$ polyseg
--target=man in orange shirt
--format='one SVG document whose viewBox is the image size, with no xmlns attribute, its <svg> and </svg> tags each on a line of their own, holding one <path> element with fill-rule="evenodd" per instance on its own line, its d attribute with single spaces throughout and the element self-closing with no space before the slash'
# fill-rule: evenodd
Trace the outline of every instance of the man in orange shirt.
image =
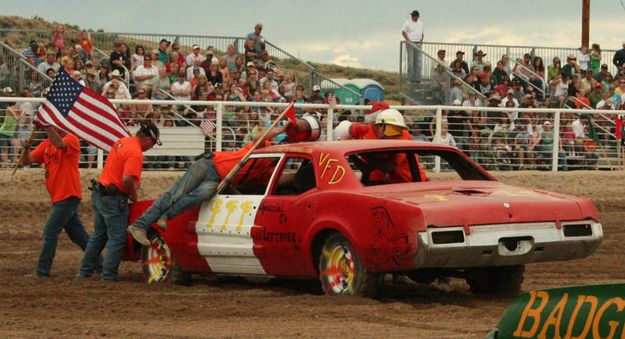
<svg viewBox="0 0 625 339">
<path fill-rule="evenodd" d="M 129 213 L 128 201 L 137 202 L 137 188 L 140 182 L 143 165 L 143 152 L 149 150 L 156 144 L 161 145 L 158 128 L 150 122 L 141 126 L 135 136 L 121 138 L 113 145 L 99 179 L 92 185 L 92 202 L 94 213 L 94 233 L 87 245 L 78 273 L 78 278 L 89 278 L 97 267 L 99 255 L 106 245 L 107 251 L 103 259 L 101 279 L 111 281 L 117 280 L 118 268 L 127 237 L 125 230 L 127 228 Z"/>
<path fill-rule="evenodd" d="M 140 243 L 145 246 L 149 246 L 150 242 L 147 236 L 147 229 L 155 222 L 162 228 L 166 228 L 166 222 L 177 215 L 194 206 L 211 199 L 216 193 L 216 189 L 219 183 L 240 161 L 255 143 L 250 143 L 237 151 L 205 153 L 199 156 L 180 179 L 166 192 L 159 196 L 147 210 L 128 228 L 128 232 Z M 286 130 L 288 123 L 282 127 L 273 130 L 268 133 L 260 144 L 261 145 Z"/>
<path fill-rule="evenodd" d="M 67 133 L 55 127 L 50 126 L 45 128 L 48 138 L 39 144 L 32 152 L 25 154 L 23 164 L 39 163 L 45 165 L 45 183 L 53 205 L 52 211 L 46 223 L 43 233 L 44 242 L 35 273 L 39 277 L 49 277 L 55 255 L 59 234 L 64 229 L 71 241 L 75 243 L 84 251 L 86 247 L 89 237 L 78 215 L 78 207 L 82 198 L 82 191 L 78 166 L 80 155 L 80 147 L 79 140 L 75 135 Z M 30 144 L 23 146 L 28 149 Z"/>
</svg>

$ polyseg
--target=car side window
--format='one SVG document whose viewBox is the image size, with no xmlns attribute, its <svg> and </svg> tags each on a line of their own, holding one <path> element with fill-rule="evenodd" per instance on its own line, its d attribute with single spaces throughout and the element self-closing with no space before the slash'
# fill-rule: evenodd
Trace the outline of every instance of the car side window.
<svg viewBox="0 0 625 339">
<path fill-rule="evenodd" d="M 225 194 L 238 195 L 264 195 L 267 190 L 272 175 L 280 159 L 279 157 L 265 157 L 261 158 L 249 158 L 237 172 L 228 186 L 224 191 Z"/>
<path fill-rule="evenodd" d="M 316 179 L 312 162 L 309 158 L 292 157 L 287 159 L 282 171 L 279 175 L 276 187 L 274 193 L 276 195 L 298 195 L 306 192 L 316 187 Z"/>
</svg>

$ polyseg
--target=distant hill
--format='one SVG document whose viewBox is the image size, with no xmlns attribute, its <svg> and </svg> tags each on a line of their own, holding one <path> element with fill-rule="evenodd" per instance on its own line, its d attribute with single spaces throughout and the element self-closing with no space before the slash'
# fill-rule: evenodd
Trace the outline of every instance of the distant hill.
<svg viewBox="0 0 625 339">
<path fill-rule="evenodd" d="M 14 32 L 0 31 L 0 40 L 17 49 L 23 48 L 27 46 L 29 41 L 33 39 L 40 41 L 49 41 L 51 38 L 51 32 L 56 28 L 57 22 L 49 22 L 38 16 L 31 18 L 27 18 L 15 16 L 0 16 L 0 29 L 20 29 L 43 30 L 47 33 L 27 32 Z M 331 78 L 369 78 L 377 81 L 384 87 L 386 100 L 395 101 L 399 101 L 398 73 L 360 68 L 344 67 L 332 64 L 327 64 L 308 62 L 318 69 L 320 73 Z M 65 23 L 60 23 L 65 26 L 67 40 L 77 37 L 81 29 L 79 26 Z M 90 29 L 86 31 L 91 31 L 104 32 L 100 29 L 96 30 Z"/>
</svg>

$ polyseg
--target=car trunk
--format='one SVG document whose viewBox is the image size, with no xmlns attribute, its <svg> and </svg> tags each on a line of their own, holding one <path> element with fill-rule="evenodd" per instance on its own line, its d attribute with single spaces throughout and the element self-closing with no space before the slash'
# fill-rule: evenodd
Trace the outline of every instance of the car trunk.
<svg viewBox="0 0 625 339">
<path fill-rule="evenodd" d="M 482 225 L 508 223 L 518 223 L 548 221 L 580 220 L 592 217 L 584 214 L 576 198 L 564 195 L 505 185 L 494 181 L 448 181 L 405 185 L 400 189 L 389 192 L 381 186 L 367 188 L 366 192 L 374 196 L 417 206 L 422 210 L 427 227 L 440 227 Z"/>
</svg>

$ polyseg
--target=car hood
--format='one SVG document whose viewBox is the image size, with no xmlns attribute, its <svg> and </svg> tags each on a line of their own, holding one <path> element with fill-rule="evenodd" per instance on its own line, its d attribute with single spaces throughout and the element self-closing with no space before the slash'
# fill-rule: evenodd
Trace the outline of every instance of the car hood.
<svg viewBox="0 0 625 339">
<path fill-rule="evenodd" d="M 368 194 L 387 200 L 403 203 L 418 207 L 422 211 L 425 225 L 429 227 L 463 226 L 508 223 L 517 223 L 551 221 L 581 220 L 591 218 L 596 220 L 596 211 L 592 202 L 586 199 L 540 190 L 506 185 L 495 181 L 446 181 L 369 187 L 365 189 Z"/>
</svg>

